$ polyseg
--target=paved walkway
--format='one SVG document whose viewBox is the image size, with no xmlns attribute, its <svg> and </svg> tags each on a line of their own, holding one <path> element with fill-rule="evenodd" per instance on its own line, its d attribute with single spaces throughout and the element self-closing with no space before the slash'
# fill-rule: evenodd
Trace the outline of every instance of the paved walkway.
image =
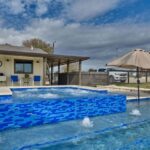
<svg viewBox="0 0 150 150">
<path fill-rule="evenodd" d="M 98 85 L 97 88 L 100 88 L 109 90 L 114 91 L 112 90 L 117 91 L 115 90 L 120 91 L 137 91 L 137 88 L 135 87 L 128 87 L 120 86 L 112 85 L 104 86 Z M 150 89 L 142 88 L 140 88 L 141 93 L 142 92 L 149 93 L 150 95 Z"/>
</svg>

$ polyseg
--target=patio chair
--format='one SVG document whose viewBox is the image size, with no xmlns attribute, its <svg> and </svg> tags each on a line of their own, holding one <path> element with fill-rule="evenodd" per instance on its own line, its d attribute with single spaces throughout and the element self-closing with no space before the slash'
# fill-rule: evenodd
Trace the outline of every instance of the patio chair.
<svg viewBox="0 0 150 150">
<path fill-rule="evenodd" d="M 11 83 L 13 87 L 14 83 L 19 83 L 19 85 L 21 85 L 21 81 L 18 76 L 19 75 L 11 75 Z"/>
<path fill-rule="evenodd" d="M 4 73 L 0 73 L 0 83 L 4 83 L 7 84 L 7 78 Z"/>
<path fill-rule="evenodd" d="M 39 75 L 35 75 L 33 78 L 33 85 L 35 85 L 35 83 L 39 82 L 41 86 L 41 76 Z"/>
</svg>

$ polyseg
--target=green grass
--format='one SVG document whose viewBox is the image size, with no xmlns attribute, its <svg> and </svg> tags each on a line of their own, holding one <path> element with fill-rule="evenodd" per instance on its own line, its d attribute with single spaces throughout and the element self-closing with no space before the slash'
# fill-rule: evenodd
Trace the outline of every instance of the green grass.
<svg viewBox="0 0 150 150">
<path fill-rule="evenodd" d="M 116 83 L 113 85 L 119 86 L 132 87 L 137 87 L 137 84 L 135 83 L 128 83 L 130 84 L 126 83 Z M 142 88 L 150 89 L 150 83 L 141 83 L 140 86 Z"/>
</svg>

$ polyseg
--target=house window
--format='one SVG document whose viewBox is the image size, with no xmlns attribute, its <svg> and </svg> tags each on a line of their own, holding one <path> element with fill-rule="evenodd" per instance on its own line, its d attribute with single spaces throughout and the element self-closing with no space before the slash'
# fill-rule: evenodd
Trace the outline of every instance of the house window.
<svg viewBox="0 0 150 150">
<path fill-rule="evenodd" d="M 17 73 L 29 74 L 33 73 L 33 61 L 29 60 L 15 60 L 14 63 L 14 72 Z"/>
</svg>

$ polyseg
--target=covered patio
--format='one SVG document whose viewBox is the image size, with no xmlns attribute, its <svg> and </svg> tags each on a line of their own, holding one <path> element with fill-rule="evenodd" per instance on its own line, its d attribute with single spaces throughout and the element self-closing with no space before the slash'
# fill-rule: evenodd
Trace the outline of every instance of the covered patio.
<svg viewBox="0 0 150 150">
<path fill-rule="evenodd" d="M 47 63 L 47 68 L 49 72 L 49 80 L 51 84 L 52 85 L 53 85 L 54 69 L 54 67 L 57 67 L 58 78 L 60 75 L 60 71 L 61 71 L 60 67 L 63 65 L 67 65 L 67 73 L 66 71 L 67 77 L 67 85 L 69 84 L 69 80 L 70 64 L 73 63 L 77 63 L 77 61 L 79 66 L 77 67 L 79 68 L 78 73 L 78 80 L 79 78 L 78 84 L 81 85 L 81 77 L 82 65 L 82 61 L 89 59 L 89 57 L 73 56 L 56 55 L 55 55 L 50 55 L 44 58 L 46 63 Z M 58 83 L 59 85 L 59 81 L 58 79 Z"/>
<path fill-rule="evenodd" d="M 41 76 L 42 81 L 42 85 L 53 85 L 54 83 L 54 66 L 56 71 L 57 69 L 58 78 L 61 74 L 61 67 L 62 65 L 66 65 L 66 70 L 67 80 L 66 84 L 69 84 L 69 80 L 70 64 L 73 63 L 78 63 L 78 71 L 76 72 L 78 75 L 78 85 L 81 85 L 81 77 L 82 65 L 82 61 L 89 59 L 89 57 L 75 56 L 62 55 L 50 54 L 40 49 L 33 48 L 29 48 L 17 46 L 15 46 L 4 44 L 6 45 L 0 45 L 0 60 L 4 66 L 0 67 L 0 73 L 4 73 L 7 77 L 7 84 L 9 80 L 10 83 L 11 81 L 10 77 L 13 73 L 13 75 L 17 75 L 21 78 L 25 78 L 26 74 L 29 74 L 32 79 L 34 75 L 38 75 Z M 32 68 L 30 73 L 23 72 L 16 72 L 15 63 L 17 59 L 18 62 L 18 60 L 22 62 L 26 62 L 30 60 L 32 64 Z M 57 83 L 58 85 L 59 83 L 59 77 Z M 27 70 L 28 70 L 27 66 L 26 69 Z"/>
</svg>

